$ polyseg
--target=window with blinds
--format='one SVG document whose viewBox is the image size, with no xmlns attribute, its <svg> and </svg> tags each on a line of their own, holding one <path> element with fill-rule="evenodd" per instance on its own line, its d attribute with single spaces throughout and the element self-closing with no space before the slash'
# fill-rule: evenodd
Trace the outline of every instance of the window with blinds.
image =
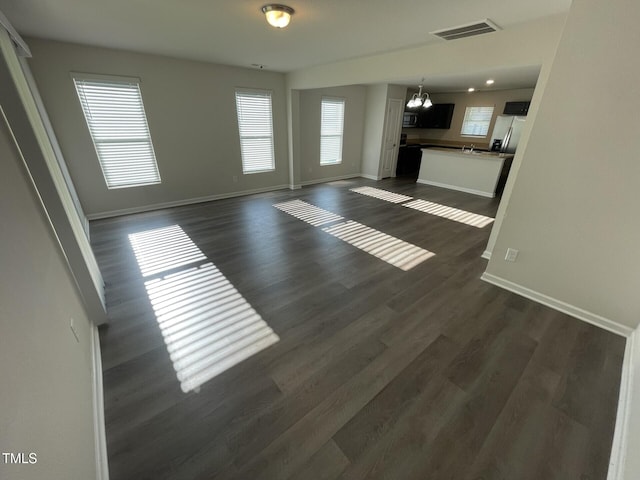
<svg viewBox="0 0 640 480">
<path fill-rule="evenodd" d="M 494 107 L 490 106 L 491 107 L 467 107 L 466 110 L 461 132 L 463 136 L 483 137 L 487 136 L 493 113 Z"/>
<path fill-rule="evenodd" d="M 156 184 L 161 182 L 143 104 L 138 79 L 85 78 L 74 75 L 75 86 L 108 189 L 122 188 Z"/>
<path fill-rule="evenodd" d="M 275 170 L 275 162 L 273 132 L 271 91 L 258 91 L 236 90 L 236 102 L 243 172 L 246 174 L 271 171 Z"/>
<path fill-rule="evenodd" d="M 340 164 L 342 160 L 343 130 L 345 101 L 341 99 L 323 98 L 321 102 L 321 129 L 320 152 L 320 165 L 325 165 Z"/>
</svg>

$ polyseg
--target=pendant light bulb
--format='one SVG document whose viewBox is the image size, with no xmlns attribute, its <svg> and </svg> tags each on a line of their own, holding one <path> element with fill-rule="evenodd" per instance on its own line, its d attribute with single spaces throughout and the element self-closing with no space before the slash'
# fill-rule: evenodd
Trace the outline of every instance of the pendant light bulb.
<svg viewBox="0 0 640 480">
<path fill-rule="evenodd" d="M 418 92 L 413 94 L 412 98 L 407 102 L 406 107 L 413 108 L 422 106 L 424 108 L 429 108 L 433 105 L 428 93 L 422 93 L 423 85 L 420 83 Z M 424 81 L 424 78 L 421 80 Z"/>
</svg>

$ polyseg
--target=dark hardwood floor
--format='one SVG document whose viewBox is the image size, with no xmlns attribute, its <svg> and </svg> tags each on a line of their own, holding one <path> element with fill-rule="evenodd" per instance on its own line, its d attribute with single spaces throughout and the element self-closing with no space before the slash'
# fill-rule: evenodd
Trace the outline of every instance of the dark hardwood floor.
<svg viewBox="0 0 640 480">
<path fill-rule="evenodd" d="M 373 181 L 357 179 L 302 188 L 297 191 L 280 191 L 91 222 L 92 242 L 106 282 L 110 324 L 100 330 L 103 365 L 109 465 L 112 480 L 147 479 L 298 479 L 605 480 L 615 420 L 625 339 L 480 281 L 487 262 L 481 258 L 491 227 L 477 228 L 350 191 L 354 187 L 368 185 L 484 215 L 494 216 L 499 201 L 399 180 Z M 198 391 L 182 391 L 127 235 L 171 225 L 179 225 L 208 260 L 214 264 L 278 336 L 279 341 L 203 384 Z M 271 205 L 295 199 L 304 201 L 436 253 L 407 272 L 401 270 Z"/>
</svg>

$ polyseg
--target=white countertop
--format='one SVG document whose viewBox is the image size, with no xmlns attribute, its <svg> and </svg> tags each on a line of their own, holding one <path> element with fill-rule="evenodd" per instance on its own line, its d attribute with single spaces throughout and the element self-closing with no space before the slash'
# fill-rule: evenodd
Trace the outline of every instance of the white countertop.
<svg viewBox="0 0 640 480">
<path fill-rule="evenodd" d="M 463 153 L 461 149 L 444 148 L 440 147 L 426 147 L 421 149 L 424 151 L 431 152 L 429 151 L 448 154 L 456 156 L 462 156 L 498 158 L 503 159 L 513 157 L 513 154 L 506 154 L 498 152 L 492 152 L 476 150 L 472 152 L 466 150 Z"/>
</svg>

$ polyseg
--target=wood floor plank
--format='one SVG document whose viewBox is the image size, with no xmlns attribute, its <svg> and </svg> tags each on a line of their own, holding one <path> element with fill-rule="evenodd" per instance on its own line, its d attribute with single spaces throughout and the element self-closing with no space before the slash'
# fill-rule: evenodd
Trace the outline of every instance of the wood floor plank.
<svg viewBox="0 0 640 480">
<path fill-rule="evenodd" d="M 333 334 L 327 337 L 320 336 L 301 343 L 300 348 L 271 369 L 271 376 L 282 392 L 290 392 L 304 383 L 312 376 L 323 369 L 327 365 L 359 345 L 366 337 L 376 336 L 380 330 L 388 325 L 389 321 L 395 318 L 386 305 L 382 305 L 366 313 Z"/>
<path fill-rule="evenodd" d="M 599 396 L 590 395 L 586 392 L 595 392 L 605 373 L 605 367 L 607 359 L 606 346 L 610 335 L 607 331 L 591 329 L 582 325 L 569 355 L 569 362 L 555 396 L 553 405 L 578 422 L 589 427 L 598 415 L 597 409 L 599 401 Z"/>
<path fill-rule="evenodd" d="M 254 412 L 266 407 L 270 403 L 282 394 L 272 382 L 262 381 L 251 385 L 247 401 L 234 404 L 231 400 L 221 403 L 211 402 L 207 395 L 191 394 L 188 400 L 179 403 L 155 416 L 151 420 L 131 430 L 128 435 L 108 444 L 110 470 L 116 478 L 173 478 L 189 460 L 200 451 L 203 445 L 209 445 L 208 439 L 212 433 L 222 428 L 238 416 L 243 409 L 249 409 Z M 226 459 L 229 455 L 224 442 L 214 442 L 215 458 Z M 199 428 L 185 429 L 184 425 L 193 424 L 195 419 Z M 144 448 L 137 448 L 137 443 L 140 438 L 145 438 Z"/>
<path fill-rule="evenodd" d="M 446 425 L 450 423 L 464 403 L 466 396 L 464 392 L 440 374 L 435 374 L 422 392 L 414 397 L 414 401 L 406 405 L 406 409 L 397 413 L 397 419 L 384 423 L 384 429 L 367 448 L 357 454 L 339 478 L 343 480 L 363 480 L 373 478 L 404 478 L 413 469 L 417 468 L 419 458 L 424 457 L 425 453 L 419 449 L 421 445 L 427 448 Z"/>
<path fill-rule="evenodd" d="M 241 471 L 240 477 L 257 479 L 270 478 L 286 478 L 305 461 L 327 441 L 349 420 L 374 397 L 400 372 L 437 338 L 435 329 L 407 341 L 406 345 L 388 348 L 365 368 L 331 394 L 320 404 L 266 448 L 249 466 Z"/>
<path fill-rule="evenodd" d="M 318 480 L 335 480 L 349 464 L 348 460 L 337 445 L 331 440 L 330 440 L 315 453 L 301 468 L 290 476 L 290 480 L 307 480 L 311 479 Z"/>
<path fill-rule="evenodd" d="M 444 425 L 434 440 L 428 445 L 416 445 L 410 457 L 416 459 L 404 468 L 407 472 L 401 478 L 414 479 L 430 478 L 434 480 L 456 478 L 463 478 L 469 465 L 473 464 L 481 448 L 530 360 L 535 344 L 526 337 L 516 334 L 511 342 L 503 344 L 501 349 L 493 353 L 493 361 L 489 363 L 481 374 L 468 388 L 468 397 L 447 425 Z"/>
<path fill-rule="evenodd" d="M 493 218 L 500 201 L 398 179 L 380 180 L 350 179 L 307 187 L 295 191 L 283 190 L 90 222 L 91 241 L 105 281 L 109 324 L 100 328 L 109 465 L 111 480 L 151 479 L 158 480 L 416 479 L 605 480 L 616 414 L 625 339 L 479 280 L 487 262 L 480 258 L 492 227 L 477 228 L 349 191 L 356 186 L 372 186 Z M 213 263 L 280 339 L 187 393 L 183 392 L 144 283 L 198 264 L 187 264 L 143 278 L 128 235 L 168 227 L 180 228 L 206 260 Z M 277 203 L 299 199 L 432 252 L 436 255 L 405 272 L 273 207 Z M 167 250 L 168 259 L 178 251 Z"/>
<path fill-rule="evenodd" d="M 535 363 L 530 362 L 523 373 L 521 378 L 498 417 L 473 464 L 464 478 L 470 480 L 481 478 L 492 479 L 530 479 L 530 472 L 534 471 L 541 457 L 539 453 L 545 446 L 544 431 L 540 429 L 540 424 L 544 422 L 548 407 L 560 379 L 560 375 Z"/>
<path fill-rule="evenodd" d="M 589 438 L 589 430 L 585 427 L 554 407 L 548 405 L 546 414 L 539 428 L 543 436 L 541 443 L 544 447 L 534 454 L 538 460 L 532 467 L 525 480 L 535 480 L 539 479 L 560 480 L 575 478 L 580 479 L 584 478 L 581 473 L 585 458 L 588 454 L 587 449 Z M 591 477 L 605 479 L 606 475 L 602 477 Z"/>
<path fill-rule="evenodd" d="M 456 354 L 459 348 L 445 337 L 440 336 L 410 364 L 388 385 L 332 437 L 350 460 L 355 460 L 389 430 L 393 427 L 395 423 L 422 394 L 425 390 L 430 389 L 437 376 Z"/>
<path fill-rule="evenodd" d="M 341 386 L 364 369 L 376 358 L 384 352 L 385 346 L 372 337 L 352 347 L 352 348 L 319 371 L 308 378 L 307 382 L 285 395 L 262 413 L 246 419 L 244 423 L 236 422 L 239 426 L 232 431 L 225 435 L 229 450 L 233 455 L 233 462 L 239 469 L 249 463 L 277 438 L 291 428 Z"/>
</svg>

